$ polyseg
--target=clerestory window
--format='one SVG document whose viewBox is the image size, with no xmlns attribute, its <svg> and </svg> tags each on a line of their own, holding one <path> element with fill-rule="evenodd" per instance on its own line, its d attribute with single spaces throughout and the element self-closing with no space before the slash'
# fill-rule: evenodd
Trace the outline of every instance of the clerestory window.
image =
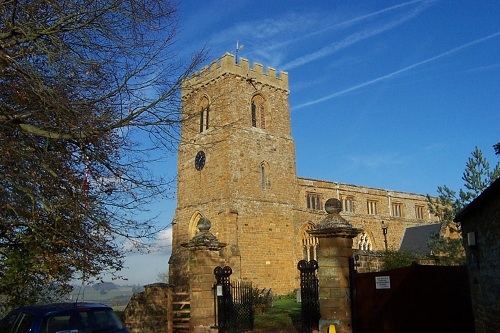
<svg viewBox="0 0 500 333">
<path fill-rule="evenodd" d="M 397 217 L 402 217 L 402 204 L 400 203 L 392 203 L 392 207 L 391 208 L 392 212 L 392 216 Z"/>
<path fill-rule="evenodd" d="M 347 196 L 342 198 L 342 207 L 344 212 L 353 213 L 354 213 L 354 198 L 351 196 Z"/>
<path fill-rule="evenodd" d="M 424 211 L 425 207 L 424 206 L 416 205 L 415 207 L 415 211 L 416 219 L 423 220 L 424 218 Z"/>
<path fill-rule="evenodd" d="M 309 209 L 318 210 L 322 210 L 322 199 L 320 194 L 316 193 L 307 193 L 306 198 L 306 202 L 308 210 Z"/>
<path fill-rule="evenodd" d="M 372 200 L 368 200 L 367 203 L 367 213 L 370 215 L 377 215 L 377 201 Z"/>
</svg>

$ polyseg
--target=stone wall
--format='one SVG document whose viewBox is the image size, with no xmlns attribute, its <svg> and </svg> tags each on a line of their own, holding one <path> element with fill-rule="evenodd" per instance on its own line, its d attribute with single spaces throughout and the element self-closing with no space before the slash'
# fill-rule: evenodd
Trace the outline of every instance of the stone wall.
<svg viewBox="0 0 500 333">
<path fill-rule="evenodd" d="M 455 221 L 460 222 L 462 227 L 463 243 L 466 253 L 469 272 L 469 278 L 476 333 L 500 333 L 500 248 L 499 244 L 500 234 L 500 179 L 497 180 L 456 216 Z"/>
<path fill-rule="evenodd" d="M 121 318 L 124 324 L 131 333 L 168 333 L 168 305 L 169 285 L 162 283 L 157 283 L 155 284 L 146 285 L 143 292 L 134 294 L 128 304 Z"/>
<path fill-rule="evenodd" d="M 358 273 L 362 273 L 377 272 L 381 271 L 383 266 L 383 254 L 380 252 L 367 252 L 359 253 L 359 252 L 355 254 L 355 258 L 358 258 L 354 262 L 356 266 L 355 268 Z"/>
<path fill-rule="evenodd" d="M 355 250 L 355 261 L 356 269 L 357 273 L 365 273 L 378 272 L 383 270 L 383 264 L 384 266 L 383 257 L 384 253 L 381 251 L 361 251 Z M 425 258 L 418 261 L 417 264 L 422 265 L 436 265 L 436 260 Z"/>
</svg>

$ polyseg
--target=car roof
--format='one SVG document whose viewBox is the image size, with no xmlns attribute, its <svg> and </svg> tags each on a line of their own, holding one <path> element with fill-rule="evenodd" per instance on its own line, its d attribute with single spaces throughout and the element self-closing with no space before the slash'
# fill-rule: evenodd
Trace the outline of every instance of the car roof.
<svg viewBox="0 0 500 333">
<path fill-rule="evenodd" d="M 97 303 L 81 302 L 76 302 L 72 303 L 57 303 L 38 305 L 25 306 L 18 309 L 15 311 L 27 311 L 35 313 L 42 315 L 56 314 L 60 313 L 71 312 L 75 310 L 80 311 L 92 310 L 99 309 L 104 309 L 111 310 L 111 307 L 106 305 Z"/>
</svg>

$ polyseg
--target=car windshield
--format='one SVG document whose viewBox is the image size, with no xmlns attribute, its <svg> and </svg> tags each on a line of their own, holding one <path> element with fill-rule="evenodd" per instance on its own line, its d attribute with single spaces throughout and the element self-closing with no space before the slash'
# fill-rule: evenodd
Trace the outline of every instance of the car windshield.
<svg viewBox="0 0 500 333">
<path fill-rule="evenodd" d="M 42 333 L 110 333 L 120 331 L 123 327 L 121 323 L 112 311 L 107 309 L 90 310 L 84 310 L 80 309 L 74 312 L 75 313 L 55 315 L 45 318 Z"/>
</svg>

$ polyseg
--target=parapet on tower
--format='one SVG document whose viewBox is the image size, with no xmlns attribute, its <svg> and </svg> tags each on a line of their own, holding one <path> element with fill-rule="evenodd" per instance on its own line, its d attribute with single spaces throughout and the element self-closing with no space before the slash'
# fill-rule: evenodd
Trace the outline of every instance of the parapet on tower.
<svg viewBox="0 0 500 333">
<path fill-rule="evenodd" d="M 286 72 L 280 71 L 278 76 L 276 69 L 267 66 L 264 72 L 264 65 L 255 62 L 253 68 L 251 68 L 249 60 L 243 58 L 239 58 L 239 63 L 236 63 L 235 56 L 229 53 L 225 53 L 221 58 L 214 61 L 208 66 L 203 67 L 199 72 L 195 72 L 192 76 L 183 82 L 183 97 L 192 91 L 225 74 L 232 74 L 237 75 L 246 79 L 253 80 L 284 90 L 288 93 L 288 73 Z"/>
</svg>

